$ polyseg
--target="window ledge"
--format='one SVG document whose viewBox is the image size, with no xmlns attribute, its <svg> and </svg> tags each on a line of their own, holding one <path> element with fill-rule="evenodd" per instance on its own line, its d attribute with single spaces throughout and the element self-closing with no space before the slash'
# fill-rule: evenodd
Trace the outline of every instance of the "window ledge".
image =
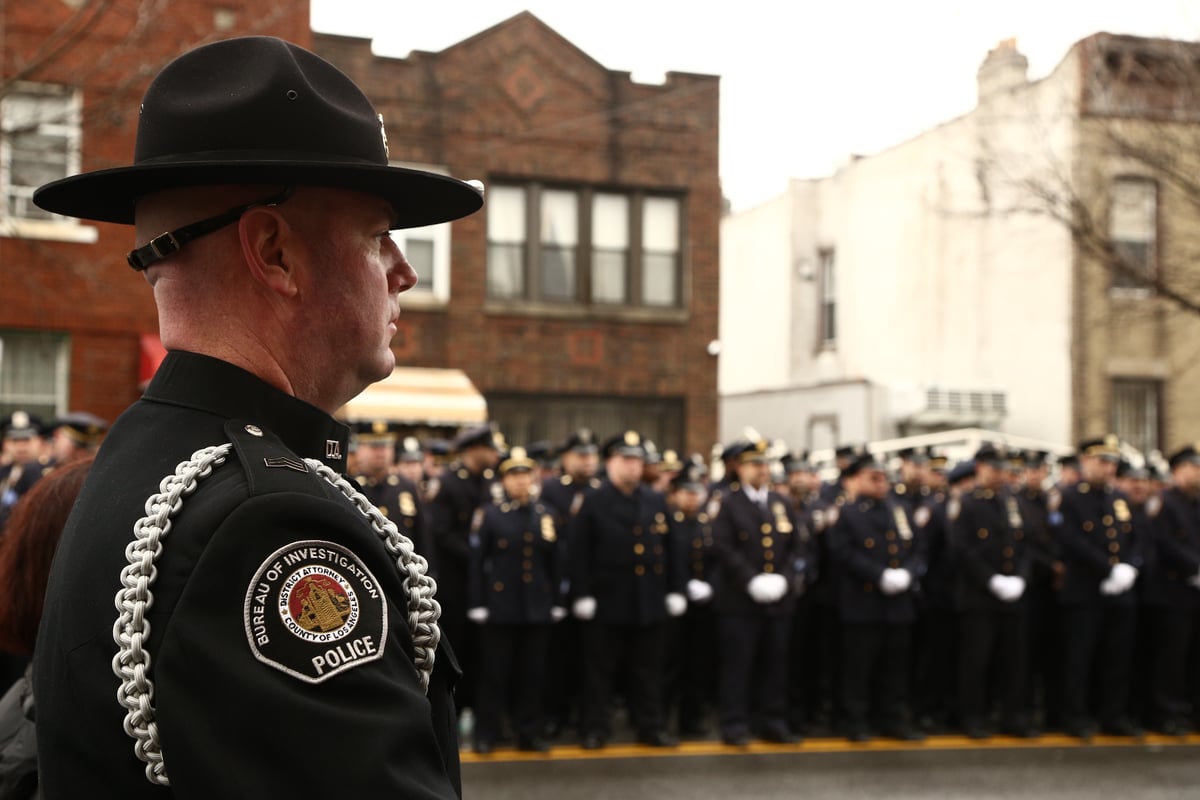
<svg viewBox="0 0 1200 800">
<path fill-rule="evenodd" d="M 0 237 L 92 244 L 98 240 L 98 229 L 93 226 L 58 220 L 43 220 L 7 218 L 0 220 Z"/>
<path fill-rule="evenodd" d="M 507 301 L 490 299 L 485 302 L 484 313 L 498 315 L 504 314 L 582 320 L 607 320 L 650 323 L 683 324 L 689 320 L 689 313 L 686 309 L 674 308 L 667 309 L 651 308 L 566 305 L 520 301 Z"/>
<path fill-rule="evenodd" d="M 1119 300 L 1140 300 L 1152 298 L 1157 295 L 1153 289 L 1137 287 L 1125 287 L 1121 288 L 1111 288 L 1108 293 L 1112 299 Z"/>
</svg>

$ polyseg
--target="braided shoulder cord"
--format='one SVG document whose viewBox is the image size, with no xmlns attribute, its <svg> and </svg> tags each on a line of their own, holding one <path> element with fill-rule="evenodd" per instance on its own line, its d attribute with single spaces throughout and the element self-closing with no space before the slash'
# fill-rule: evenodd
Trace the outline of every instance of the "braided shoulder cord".
<svg viewBox="0 0 1200 800">
<path fill-rule="evenodd" d="M 152 655 L 144 648 L 151 631 L 146 615 L 154 603 L 151 588 L 157 577 L 155 562 L 162 552 L 163 542 L 183 501 L 214 468 L 224 463 L 233 445 L 228 443 L 196 451 L 188 461 L 179 463 L 174 473 L 163 478 L 158 493 L 150 496 L 145 503 L 146 515 L 134 524 L 134 540 L 125 548 L 128 565 L 121 570 L 121 586 L 114 600 L 119 613 L 113 631 L 118 650 L 112 661 L 113 672 L 122 681 L 117 693 L 118 703 L 126 710 L 123 729 L 135 741 L 134 754 L 144 764 L 147 778 L 152 784 L 170 786 L 162 754 L 153 699 L 155 686 L 149 675 Z M 412 637 L 415 665 L 422 690 L 427 693 L 440 633 L 438 622 L 441 608 L 434 598 L 436 583 L 427 574 L 427 561 L 414 551 L 412 542 L 345 479 L 316 459 L 305 459 L 305 463 L 327 482 L 343 493 L 370 522 L 395 562 L 408 596 L 406 620 Z"/>
</svg>

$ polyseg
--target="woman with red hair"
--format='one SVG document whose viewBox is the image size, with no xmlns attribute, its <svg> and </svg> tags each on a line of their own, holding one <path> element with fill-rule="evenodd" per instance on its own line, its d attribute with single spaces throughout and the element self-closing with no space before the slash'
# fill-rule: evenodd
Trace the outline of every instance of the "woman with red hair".
<svg viewBox="0 0 1200 800">
<path fill-rule="evenodd" d="M 90 457 L 50 471 L 15 505 L 0 541 L 0 586 L 5 587 L 6 602 L 0 605 L 0 650 L 27 659 L 32 656 L 42 612 L 48 574 L 61 533 L 92 462 Z M 37 768 L 33 691 L 29 670 L 0 698 L 0 797 L 34 797 L 37 787 Z"/>
</svg>

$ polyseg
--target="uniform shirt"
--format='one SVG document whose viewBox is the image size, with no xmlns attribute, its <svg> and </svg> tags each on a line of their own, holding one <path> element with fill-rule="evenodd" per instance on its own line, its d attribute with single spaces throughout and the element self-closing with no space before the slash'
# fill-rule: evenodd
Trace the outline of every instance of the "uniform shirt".
<svg viewBox="0 0 1200 800">
<path fill-rule="evenodd" d="M 606 479 L 600 488 L 585 499 L 574 521 L 568 553 L 568 569 L 572 598 L 594 597 L 597 604 L 595 622 L 616 625 L 649 625 L 662 622 L 666 617 L 665 598 L 668 593 L 682 593 L 685 585 L 682 561 L 674 550 L 668 520 L 669 513 L 664 497 L 642 484 L 627 496 Z"/>
<path fill-rule="evenodd" d="M 716 563 L 713 548 L 712 531 L 709 516 L 704 512 L 689 516 L 680 510 L 676 510 L 668 517 L 673 543 L 683 562 L 684 576 L 687 580 L 696 580 L 712 584 L 716 578 Z"/>
<path fill-rule="evenodd" d="M 1108 604 L 1120 606 L 1135 605 L 1137 592 L 1133 589 L 1116 596 L 1101 595 L 1100 584 L 1110 574 L 1112 566 L 1124 562 L 1140 570 L 1144 563 L 1142 549 L 1144 544 L 1142 532 L 1137 530 L 1128 497 L 1110 486 L 1097 486 L 1081 481 L 1062 490 L 1060 511 L 1061 517 L 1060 541 L 1065 571 L 1064 583 L 1060 596 L 1060 603 L 1071 606 Z"/>
<path fill-rule="evenodd" d="M 1017 497 L 1006 489 L 994 490 L 978 487 L 971 492 L 963 495 L 957 508 L 950 515 L 950 534 L 956 558 L 954 600 L 958 610 L 985 611 L 1018 611 L 1024 607 L 1025 594 L 1018 602 L 1007 603 L 994 596 L 987 584 L 994 575 L 1019 576 L 1029 581 L 1031 572 L 1031 561 L 1025 524 Z"/>
<path fill-rule="evenodd" d="M 806 548 L 803 538 L 807 532 L 801 524 L 790 502 L 779 493 L 766 492 L 766 502 L 761 505 L 752 500 L 745 488 L 740 487 L 722 497 L 713 521 L 713 546 L 720 569 L 719 589 L 715 599 L 715 609 L 721 614 L 787 614 L 794 609 L 796 595 L 791 589 L 798 574 L 806 572 Z M 747 586 L 754 577 L 763 573 L 783 575 L 789 582 L 789 592 L 778 602 L 766 605 L 755 602 L 747 592 Z"/>
<path fill-rule="evenodd" d="M 236 448 L 188 495 L 162 543 L 146 641 L 163 753 L 173 792 L 188 797 L 372 796 L 453 797 L 460 793 L 455 715 L 449 691 L 456 668 L 449 648 L 439 647 L 428 698 L 419 687 L 407 625 L 408 599 L 393 558 L 356 506 L 303 462 L 302 457 L 317 458 L 336 471 L 343 469 L 349 430 L 328 415 L 223 361 L 175 350 L 167 355 L 145 394 L 113 426 L 94 463 L 62 536 L 52 569 L 35 660 L 38 748 L 45 797 L 160 798 L 172 794 L 150 783 L 125 731 L 112 668 L 116 594 L 134 526 L 163 479 L 200 449 L 232 441 Z M 309 769 L 314 759 L 345 768 Z M 350 631 L 342 624 L 350 613 L 358 616 Z"/>
<path fill-rule="evenodd" d="M 1178 488 L 1171 488 L 1163 492 L 1157 508 L 1150 511 L 1155 558 L 1153 564 L 1139 580 L 1146 579 L 1144 599 L 1150 606 L 1194 610 L 1200 608 L 1200 590 L 1189 584 L 1188 580 L 1200 573 L 1200 496 L 1190 495 Z"/>
<path fill-rule="evenodd" d="M 909 624 L 916 620 L 915 591 L 925 572 L 924 554 L 902 508 L 885 501 L 861 498 L 842 505 L 832 528 L 827 534 L 834 570 L 834 596 L 842 621 L 850 623 L 880 624 L 885 623 Z M 889 596 L 879 590 L 878 583 L 885 568 L 906 569 L 914 576 L 909 591 Z"/>
<path fill-rule="evenodd" d="M 514 503 L 502 494 L 497 498 L 477 511 L 473 528 L 469 607 L 486 607 L 489 612 L 487 623 L 510 625 L 551 623 L 551 608 L 564 605 L 559 591 L 564 567 L 564 549 L 550 509 L 540 502 Z"/>
</svg>

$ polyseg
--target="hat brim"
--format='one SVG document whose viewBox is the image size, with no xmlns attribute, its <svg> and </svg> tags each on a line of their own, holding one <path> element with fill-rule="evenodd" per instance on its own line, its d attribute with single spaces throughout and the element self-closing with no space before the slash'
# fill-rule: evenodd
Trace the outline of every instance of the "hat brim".
<svg viewBox="0 0 1200 800">
<path fill-rule="evenodd" d="M 315 159 L 302 156 L 265 160 L 257 152 L 240 161 L 236 153 L 221 152 L 219 160 L 145 164 L 101 170 L 63 178 L 40 187 L 34 194 L 34 203 L 46 211 L 83 219 L 132 225 L 137 200 L 157 191 L 197 186 L 271 184 L 283 186 L 312 186 L 357 191 L 384 198 L 397 211 L 393 228 L 411 228 L 447 222 L 470 214 L 482 208 L 483 193 L 464 182 L 439 173 L 353 161 L 338 162 L 325 155 Z"/>
</svg>

